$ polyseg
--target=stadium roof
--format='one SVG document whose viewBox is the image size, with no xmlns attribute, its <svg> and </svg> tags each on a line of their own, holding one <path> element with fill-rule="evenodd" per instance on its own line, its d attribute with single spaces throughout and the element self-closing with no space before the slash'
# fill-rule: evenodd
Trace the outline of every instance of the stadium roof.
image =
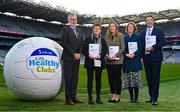
<svg viewBox="0 0 180 112">
<path fill-rule="evenodd" d="M 0 0 L 0 12 L 3 13 L 9 12 L 17 15 L 18 16 L 29 17 L 34 19 L 38 19 L 48 21 L 57 21 L 63 24 L 66 24 L 67 22 L 67 17 L 70 12 L 67 11 L 60 6 L 55 8 L 50 6 L 48 3 L 44 2 L 42 2 L 39 4 L 36 3 L 31 0 L 25 0 L 27 1 L 19 0 Z M 78 13 L 78 22 L 80 25 L 87 24 L 99 23 L 104 24 L 108 24 L 110 20 L 111 22 L 112 20 L 116 21 L 119 24 L 127 23 L 131 21 L 133 21 L 137 23 L 142 22 L 143 22 L 145 17 L 149 15 L 152 15 L 155 19 L 156 20 L 161 20 L 165 19 L 168 20 L 172 20 L 176 18 L 180 18 L 180 10 L 176 9 L 167 9 L 169 10 L 165 10 L 157 12 L 150 12 L 131 15 L 122 16 L 106 17 L 98 17 L 94 15 L 79 15 Z"/>
<path fill-rule="evenodd" d="M 67 22 L 67 17 L 69 13 L 60 6 L 55 8 L 52 7 L 45 2 L 40 2 L 42 3 L 38 4 L 32 1 L 28 0 L 25 1 L 21 0 L 0 0 L 0 12 L 4 13 L 9 12 L 17 15 L 18 16 L 30 17 L 34 19 L 43 19 L 47 21 L 58 21 L 64 24 L 68 23 Z M 78 15 L 79 20 L 79 24 L 82 24 L 87 21 L 88 17 L 85 15 Z"/>
<path fill-rule="evenodd" d="M 180 10 L 176 9 L 167 9 L 169 10 L 165 10 L 157 12 L 151 12 L 141 13 L 138 15 L 135 14 L 133 15 L 119 16 L 121 17 L 117 16 L 113 17 L 109 17 L 99 18 L 101 17 L 94 18 L 91 20 L 86 22 L 86 24 L 90 24 L 97 23 L 97 22 L 103 24 L 108 24 L 110 20 L 111 22 L 112 20 L 116 21 L 119 24 L 127 23 L 131 21 L 135 22 L 136 23 L 143 22 L 146 16 L 150 15 L 154 17 L 156 21 L 157 20 L 161 20 L 166 19 L 171 21 L 172 20 L 176 18 L 179 18 L 180 16 Z"/>
</svg>

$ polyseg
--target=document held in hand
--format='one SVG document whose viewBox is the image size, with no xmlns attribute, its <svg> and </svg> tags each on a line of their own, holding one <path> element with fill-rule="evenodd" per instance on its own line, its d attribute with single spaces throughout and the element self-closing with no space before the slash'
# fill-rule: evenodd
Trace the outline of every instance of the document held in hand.
<svg viewBox="0 0 180 112">
<path fill-rule="evenodd" d="M 94 58 L 98 55 L 100 54 L 99 51 L 99 44 L 89 44 L 89 54 L 93 56 Z M 98 60 L 94 59 L 94 66 L 97 67 L 101 67 L 101 60 Z"/>
<path fill-rule="evenodd" d="M 117 54 L 115 53 L 118 53 L 119 51 L 119 46 L 109 46 L 109 56 L 112 57 Z M 120 58 L 115 58 L 118 60 Z"/>
<path fill-rule="evenodd" d="M 137 43 L 138 42 L 128 42 L 128 48 L 129 54 L 131 54 L 135 52 L 135 50 L 136 52 L 138 48 Z"/>
<path fill-rule="evenodd" d="M 146 48 L 151 47 L 156 44 L 156 36 L 154 35 L 150 36 L 146 36 L 145 41 L 146 42 L 145 45 L 146 43 Z"/>
<path fill-rule="evenodd" d="M 94 59 L 94 66 L 97 67 L 101 67 L 101 60 L 98 60 Z"/>
<path fill-rule="evenodd" d="M 93 56 L 95 58 L 98 54 L 99 56 L 99 44 L 89 44 L 89 54 Z"/>
</svg>

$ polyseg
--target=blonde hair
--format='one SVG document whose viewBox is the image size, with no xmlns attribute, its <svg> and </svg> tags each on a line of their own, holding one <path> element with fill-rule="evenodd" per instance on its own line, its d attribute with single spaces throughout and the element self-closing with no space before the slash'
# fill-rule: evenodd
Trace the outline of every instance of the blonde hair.
<svg viewBox="0 0 180 112">
<path fill-rule="evenodd" d="M 137 32 L 137 27 L 135 23 L 133 22 L 129 22 L 127 26 L 125 28 L 125 32 L 129 33 L 128 32 L 128 27 L 130 24 L 133 25 L 134 29 L 133 33 L 134 31 L 134 33 Z"/>
<path fill-rule="evenodd" d="M 106 34 L 105 39 L 107 43 L 111 40 L 112 36 L 113 36 L 110 30 L 110 25 L 113 24 L 114 24 L 116 28 L 116 32 L 115 33 L 114 38 L 118 38 L 122 36 L 122 32 L 121 34 L 118 30 L 118 25 L 115 21 L 111 21 L 108 25 L 107 31 Z M 117 40 L 120 40 L 119 43 L 122 41 L 119 39 Z"/>
</svg>

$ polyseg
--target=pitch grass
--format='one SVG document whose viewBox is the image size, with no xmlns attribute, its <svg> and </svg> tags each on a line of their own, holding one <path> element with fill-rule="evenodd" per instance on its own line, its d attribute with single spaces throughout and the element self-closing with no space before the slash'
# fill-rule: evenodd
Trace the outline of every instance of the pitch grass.
<svg viewBox="0 0 180 112">
<path fill-rule="evenodd" d="M 161 75 L 161 81 L 165 81 L 177 79 L 180 79 L 180 64 L 162 64 Z M 79 78 L 78 87 L 80 91 L 82 88 L 86 88 L 87 87 L 86 83 L 87 85 L 87 76 L 86 71 L 83 67 L 81 64 Z M 102 74 L 102 89 L 107 90 L 105 89 L 109 88 L 108 80 L 107 77 L 107 73 L 105 69 Z M 143 83 L 146 84 L 146 79 L 145 74 L 143 69 L 142 73 Z M 95 88 L 95 84 L 94 82 L 94 86 Z"/>
<path fill-rule="evenodd" d="M 112 104 L 107 102 L 110 97 L 111 97 L 107 78 L 106 70 L 103 71 L 102 80 L 102 99 L 104 103 L 103 105 L 97 105 L 99 104 L 91 105 L 87 104 L 87 94 L 86 85 L 87 81 L 86 72 L 82 65 L 81 64 L 80 71 L 78 89 L 78 97 L 84 100 L 86 102 L 83 104 L 78 104 L 71 106 L 65 105 L 64 102 L 64 92 L 63 92 L 53 100 L 49 101 L 39 102 L 27 102 L 18 100 L 5 86 L 4 80 L 2 76 L 3 72 L 3 69 L 1 65 L 0 68 L 0 87 L 0 100 L 0 110 L 13 111 L 13 110 L 20 111 L 31 111 L 35 110 L 40 111 L 88 111 L 94 111 L 98 110 L 103 111 L 152 111 L 180 111 L 180 80 L 180 74 L 179 76 L 180 68 L 180 64 L 164 64 L 162 65 L 161 76 L 160 95 L 159 99 L 159 103 L 157 106 L 153 106 L 144 102 L 146 100 L 149 98 L 148 94 L 148 90 L 146 86 L 144 86 L 144 88 L 140 90 L 140 103 L 138 104 L 132 104 L 128 102 L 128 94 L 127 90 L 122 90 L 122 95 L 121 102 L 116 104 Z M 143 79 L 144 85 L 146 82 L 144 74 L 144 71 L 142 71 L 143 75 Z M 94 95 L 94 100 L 95 98 L 95 93 Z"/>
<path fill-rule="evenodd" d="M 161 82 L 166 81 L 178 79 L 180 79 L 180 64 L 162 64 L 161 75 Z M 87 76 L 86 71 L 83 66 L 84 65 L 80 65 L 79 75 L 78 88 L 78 92 L 87 92 L 86 88 L 87 86 Z M 108 82 L 106 68 L 104 71 L 103 69 L 102 78 L 102 93 L 109 93 L 109 86 Z M 3 68 L 0 64 L 0 87 L 3 86 L 5 86 L 5 84 L 3 76 Z M 144 69 L 142 72 L 143 82 L 143 84 L 146 85 L 146 78 L 144 73 Z M 95 80 L 94 82 L 94 88 L 95 86 Z"/>
<path fill-rule="evenodd" d="M 112 96 L 109 94 L 102 94 L 102 99 L 104 103 L 105 104 L 99 105 L 100 104 L 89 105 L 87 102 L 87 93 L 78 93 L 78 98 L 80 98 L 84 100 L 84 104 L 76 104 L 72 106 L 66 105 L 64 101 L 64 92 L 62 93 L 53 100 L 49 101 L 37 102 L 27 102 L 18 100 L 6 87 L 0 87 L 0 111 L 180 111 L 180 84 L 180 80 L 176 80 L 172 81 L 168 81 L 161 83 L 160 87 L 160 91 L 159 104 L 155 106 L 144 102 L 149 98 L 148 95 L 148 91 L 147 86 L 144 86 L 141 90 L 140 88 L 140 93 L 139 98 L 140 96 L 140 103 L 138 104 L 132 103 L 134 104 L 129 103 L 128 100 L 128 91 L 123 89 L 122 94 L 121 100 L 120 102 L 115 104 L 109 103 L 108 104 L 108 99 Z M 95 95 L 94 93 L 94 97 L 95 99 Z"/>
</svg>

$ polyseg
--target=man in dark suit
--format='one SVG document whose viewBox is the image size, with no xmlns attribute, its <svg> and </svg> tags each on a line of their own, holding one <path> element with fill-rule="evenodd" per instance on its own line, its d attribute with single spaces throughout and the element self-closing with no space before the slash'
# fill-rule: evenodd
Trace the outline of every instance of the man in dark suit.
<svg viewBox="0 0 180 112">
<path fill-rule="evenodd" d="M 148 85 L 149 92 L 150 98 L 147 102 L 146 100 L 147 103 L 152 103 L 152 105 L 157 105 L 158 96 L 159 92 L 160 76 L 161 65 L 163 57 L 162 51 L 162 47 L 165 45 L 165 41 L 164 34 L 162 30 L 155 27 L 154 24 L 155 22 L 153 17 L 151 16 L 147 16 L 145 21 L 147 26 L 147 28 L 140 33 L 141 38 L 143 45 L 144 51 L 143 56 L 143 60 L 145 69 L 146 77 Z M 155 36 L 155 42 L 152 43 L 155 43 L 151 46 L 148 46 L 150 45 L 146 43 L 148 42 L 147 39 L 150 38 L 154 38 Z"/>
<path fill-rule="evenodd" d="M 82 33 L 79 28 L 76 27 L 77 23 L 77 16 L 74 14 L 69 14 L 68 17 L 69 26 L 64 27 L 62 30 L 62 45 L 64 49 L 63 52 L 62 58 L 64 66 L 65 84 L 65 92 L 66 104 L 72 105 L 75 103 L 80 103 L 83 102 L 76 98 L 76 92 L 78 81 L 79 66 L 80 62 L 80 58 L 83 42 L 83 37 Z"/>
</svg>

